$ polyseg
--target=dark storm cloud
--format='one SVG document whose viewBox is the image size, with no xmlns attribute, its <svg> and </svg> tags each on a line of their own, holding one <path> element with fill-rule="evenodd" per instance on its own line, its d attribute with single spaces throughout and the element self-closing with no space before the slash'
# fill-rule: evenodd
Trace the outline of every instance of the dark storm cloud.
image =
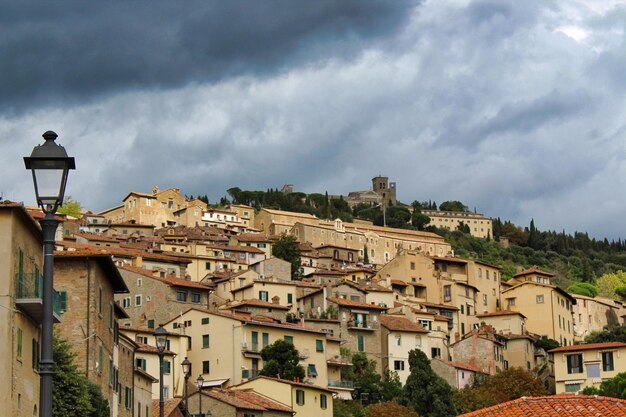
<svg viewBox="0 0 626 417">
<path fill-rule="evenodd" d="M 297 2 L 285 0 L 261 1 L 113 2 L 10 2 L 2 6 L 0 17 L 0 71 L 3 79 L 0 85 L 0 111 L 20 111 L 40 105 L 91 100 L 101 95 L 136 88 L 171 88 L 195 82 L 212 82 L 240 74 L 270 74 L 297 63 L 304 64 L 334 57 L 348 58 L 357 54 L 364 43 L 393 32 L 404 22 L 415 3 L 406 1 L 381 2 L 369 0 L 334 1 L 330 0 Z"/>
</svg>

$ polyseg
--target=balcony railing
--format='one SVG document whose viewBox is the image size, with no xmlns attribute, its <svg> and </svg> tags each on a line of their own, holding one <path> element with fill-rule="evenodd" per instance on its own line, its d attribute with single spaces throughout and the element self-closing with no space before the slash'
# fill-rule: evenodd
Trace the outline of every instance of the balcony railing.
<svg viewBox="0 0 626 417">
<path fill-rule="evenodd" d="M 341 388 L 349 389 L 353 389 L 354 387 L 353 381 L 339 380 L 328 380 L 328 387 Z"/>
<path fill-rule="evenodd" d="M 33 273 L 18 273 L 16 275 L 16 284 L 15 299 L 16 305 L 22 309 L 37 322 L 41 322 L 43 315 L 43 278 L 41 274 Z M 60 316 L 66 309 L 66 300 L 58 291 L 53 291 L 53 313 L 57 322 L 60 322 Z"/>
<path fill-rule="evenodd" d="M 380 324 L 376 323 L 366 323 L 350 322 L 348 328 L 351 330 L 368 330 L 372 331 L 378 329 Z"/>
<path fill-rule="evenodd" d="M 257 377 L 259 374 L 259 370 L 257 369 L 245 369 L 243 370 L 242 371 L 242 378 L 247 379 L 251 379 Z"/>
</svg>

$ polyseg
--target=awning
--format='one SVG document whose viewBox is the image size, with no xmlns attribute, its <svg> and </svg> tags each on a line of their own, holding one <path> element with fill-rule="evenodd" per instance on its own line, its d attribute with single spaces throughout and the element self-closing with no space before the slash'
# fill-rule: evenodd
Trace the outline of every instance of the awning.
<svg viewBox="0 0 626 417">
<path fill-rule="evenodd" d="M 351 394 L 352 390 L 348 391 L 341 390 L 337 390 L 335 391 L 336 395 L 336 398 L 343 400 L 352 400 L 352 396 Z"/>
<path fill-rule="evenodd" d="M 223 384 L 229 380 L 229 378 L 225 378 L 227 379 L 204 380 L 201 386 L 201 388 L 222 386 Z"/>
<path fill-rule="evenodd" d="M 581 384 L 585 382 L 585 380 L 570 380 L 568 381 L 564 381 L 565 386 L 566 385 L 570 385 Z"/>
</svg>

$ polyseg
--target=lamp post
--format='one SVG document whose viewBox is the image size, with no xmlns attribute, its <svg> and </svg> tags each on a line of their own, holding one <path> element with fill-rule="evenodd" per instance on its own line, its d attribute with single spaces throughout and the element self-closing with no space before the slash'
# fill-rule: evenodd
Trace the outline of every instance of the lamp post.
<svg viewBox="0 0 626 417">
<path fill-rule="evenodd" d="M 32 171 L 33 180 L 37 202 L 46 215 L 40 222 L 43 234 L 43 246 L 44 251 L 43 272 L 42 317 L 40 373 L 40 417 L 52 417 L 52 380 L 54 372 L 53 347 L 53 276 L 54 260 L 53 255 L 56 229 L 59 223 L 54 216 L 58 208 L 63 202 L 68 173 L 70 169 L 75 169 L 75 162 L 73 157 L 68 157 L 64 147 L 56 144 L 55 139 L 59 136 L 54 132 L 48 131 L 43 134 L 46 143 L 35 147 L 29 157 L 24 157 L 25 167 Z"/>
<path fill-rule="evenodd" d="M 386 210 L 384 202 L 384 199 L 383 202 L 380 203 L 373 207 L 376 208 L 380 207 L 382 208 L 383 216 L 383 227 L 386 227 Z"/>
<path fill-rule="evenodd" d="M 189 405 L 188 400 L 189 402 L 188 393 L 188 380 L 190 376 L 191 370 L 191 363 L 186 356 L 185 358 L 181 364 L 183 370 L 185 385 L 184 385 L 185 407 L 185 417 L 189 417 Z"/>
<path fill-rule="evenodd" d="M 199 410 L 198 417 L 204 417 L 204 415 L 202 409 L 202 389 L 204 380 L 202 376 L 202 374 L 200 374 L 197 379 L 196 381 L 198 389 L 199 395 Z"/>
<path fill-rule="evenodd" d="M 156 344 L 158 352 L 160 369 L 159 386 L 159 416 L 164 417 L 164 352 L 167 346 L 168 332 L 164 329 L 161 323 L 158 328 L 155 330 L 154 335 L 156 340 Z"/>
</svg>

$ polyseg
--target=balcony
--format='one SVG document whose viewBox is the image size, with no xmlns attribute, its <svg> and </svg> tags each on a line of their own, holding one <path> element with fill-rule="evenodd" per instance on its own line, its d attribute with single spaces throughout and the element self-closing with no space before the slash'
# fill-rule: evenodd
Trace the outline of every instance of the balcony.
<svg viewBox="0 0 626 417">
<path fill-rule="evenodd" d="M 328 387 L 331 388 L 353 389 L 354 388 L 353 381 L 339 380 L 328 380 Z"/>
<path fill-rule="evenodd" d="M 243 369 L 242 372 L 242 378 L 246 379 L 250 379 L 254 378 L 258 376 L 260 372 L 258 369 Z"/>
<path fill-rule="evenodd" d="M 43 317 L 43 301 L 42 297 L 43 291 L 43 279 L 42 275 L 33 273 L 16 273 L 16 283 L 15 300 L 16 306 L 38 323 L 42 323 Z M 60 323 L 60 317 L 66 302 L 56 290 L 53 294 L 53 319 L 55 323 Z"/>
<path fill-rule="evenodd" d="M 378 323 L 365 323 L 351 322 L 348 327 L 349 330 L 369 331 L 373 331 L 377 330 L 379 326 Z"/>
</svg>

